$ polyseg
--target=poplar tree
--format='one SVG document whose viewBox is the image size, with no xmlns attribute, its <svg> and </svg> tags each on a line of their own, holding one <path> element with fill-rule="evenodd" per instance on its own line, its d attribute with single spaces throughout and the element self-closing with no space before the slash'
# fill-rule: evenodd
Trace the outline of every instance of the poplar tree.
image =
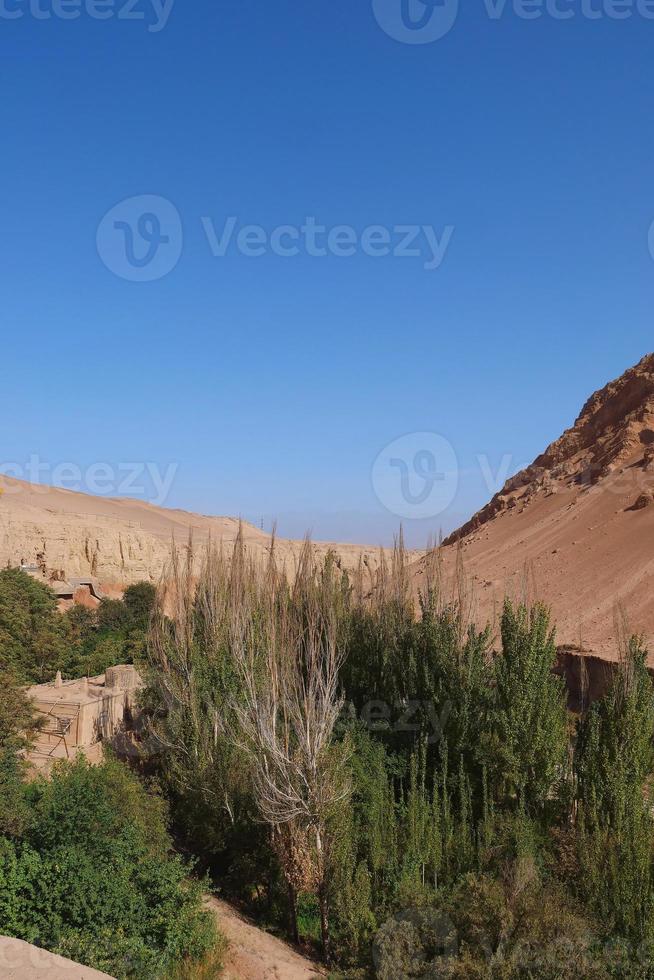
<svg viewBox="0 0 654 980">
<path fill-rule="evenodd" d="M 522 604 L 516 608 L 507 600 L 501 622 L 502 651 L 495 664 L 496 700 L 495 726 L 497 737 L 496 743 L 500 758 L 495 761 L 495 783 L 500 799 L 524 806 L 527 812 L 542 812 L 547 800 L 552 797 L 563 775 L 567 751 L 565 682 L 551 673 L 556 661 L 555 631 L 550 628 L 549 611 L 539 603 L 529 609 Z"/>
<path fill-rule="evenodd" d="M 651 679 L 646 666 L 646 653 L 637 639 L 631 639 L 607 696 L 594 704 L 580 724 L 575 761 L 578 853 L 581 870 L 579 890 L 611 929 L 635 939 L 642 939 L 651 934 L 651 920 L 654 909 L 654 882 L 652 872 L 654 829 L 650 804 L 647 800 L 647 783 L 654 767 L 654 696 Z"/>
</svg>

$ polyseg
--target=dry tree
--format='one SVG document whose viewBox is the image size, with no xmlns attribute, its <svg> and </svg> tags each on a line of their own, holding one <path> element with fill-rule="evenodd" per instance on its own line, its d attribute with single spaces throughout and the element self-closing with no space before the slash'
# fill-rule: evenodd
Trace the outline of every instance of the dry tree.
<svg viewBox="0 0 654 980">
<path fill-rule="evenodd" d="M 209 543 L 201 557 L 195 555 L 191 539 L 183 552 L 173 545 L 170 560 L 160 583 L 148 641 L 148 683 L 153 696 L 148 745 L 153 753 L 165 757 L 164 767 L 167 779 L 178 795 L 192 801 L 190 809 L 201 822 L 208 813 L 223 814 L 234 824 L 234 798 L 245 790 L 247 774 L 243 772 L 242 760 L 234 752 L 229 704 L 236 680 L 229 649 L 229 613 L 245 587 L 245 578 L 255 576 L 247 561 L 240 532 L 231 556 L 227 556 L 223 548 Z"/>
<path fill-rule="evenodd" d="M 198 562 L 190 542 L 185 555 L 175 548 L 159 594 L 149 641 L 150 683 L 157 695 L 158 709 L 153 715 L 152 730 L 157 748 L 165 754 L 168 779 L 184 797 L 201 804 L 197 814 L 226 812 L 232 821 L 235 786 L 250 793 L 262 823 L 269 825 L 272 843 L 288 886 L 292 929 L 297 939 L 297 896 L 300 891 L 314 891 L 319 899 L 324 952 L 329 955 L 328 881 L 335 810 L 349 795 L 347 749 L 333 737 L 341 706 L 339 672 L 345 651 L 345 611 L 349 595 L 332 555 L 319 564 L 308 539 L 299 554 L 291 583 L 277 566 L 273 539 L 267 562 L 255 561 L 248 555 L 240 532 L 230 555 L 211 545 Z"/>
<path fill-rule="evenodd" d="M 334 731 L 342 703 L 339 691 L 339 673 L 344 651 L 341 633 L 342 594 L 333 563 L 317 564 L 308 540 L 302 550 L 292 587 L 277 577 L 271 562 L 258 590 L 245 590 L 232 612 L 230 645 L 241 683 L 234 710 L 238 722 L 241 747 L 250 758 L 253 794 L 260 817 L 270 827 L 272 840 L 288 887 L 292 932 L 297 941 L 297 893 L 314 890 L 319 900 L 323 951 L 326 959 L 330 956 L 328 882 L 332 844 L 330 827 L 337 808 L 349 797 L 350 789 L 345 745 L 335 743 Z"/>
</svg>

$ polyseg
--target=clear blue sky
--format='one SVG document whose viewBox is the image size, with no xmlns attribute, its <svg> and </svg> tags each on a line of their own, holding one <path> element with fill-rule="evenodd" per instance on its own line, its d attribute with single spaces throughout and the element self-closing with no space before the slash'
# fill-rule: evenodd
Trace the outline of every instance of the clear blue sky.
<svg viewBox="0 0 654 980">
<path fill-rule="evenodd" d="M 482 2 L 465 2 L 451 31 L 436 43 L 402 44 L 380 29 L 369 1 L 177 0 L 164 29 L 150 32 L 151 0 L 138 0 L 148 20 L 36 18 L 25 3 L 20 19 L 0 19 L 2 222 L 2 463 L 24 464 L 32 454 L 51 465 L 144 462 L 178 467 L 167 505 L 252 519 L 279 517 L 280 532 L 376 542 L 389 540 L 400 519 L 380 504 L 371 485 L 372 464 L 385 445 L 410 432 L 434 431 L 452 443 L 461 470 L 457 496 L 443 515 L 405 523 L 412 543 L 458 522 L 488 498 L 475 458 L 485 453 L 494 468 L 509 453 L 515 466 L 527 463 L 574 418 L 586 396 L 653 348 L 654 263 L 648 249 L 648 229 L 654 217 L 654 22 L 635 13 L 630 19 L 523 20 L 508 9 L 500 20 L 490 19 Z M 354 256 L 212 255 L 201 219 L 210 217 L 219 232 L 228 215 L 271 231 L 279 225 L 301 226 L 308 215 L 325 225 L 455 227 L 441 266 L 427 271 L 421 258 Z M 167 276 L 150 282 L 129 281 L 112 272 L 99 256 L 95 238 L 102 218 L 116 203 L 138 195 L 158 195 L 170 201 L 181 215 L 184 242 L 178 263 Z M 18 9 L 21 0 L 3 0 L 3 11 Z"/>
</svg>

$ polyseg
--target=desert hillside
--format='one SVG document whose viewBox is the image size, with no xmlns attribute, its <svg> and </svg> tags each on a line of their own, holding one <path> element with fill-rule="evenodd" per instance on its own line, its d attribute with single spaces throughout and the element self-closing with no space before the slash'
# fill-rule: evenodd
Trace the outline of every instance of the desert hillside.
<svg viewBox="0 0 654 980">
<path fill-rule="evenodd" d="M 238 518 L 204 516 L 181 510 L 167 509 L 129 498 L 107 498 L 27 483 L 0 475 L 0 565 L 38 565 L 48 580 L 57 581 L 94 577 L 104 591 L 111 593 L 139 580 L 157 581 L 169 556 L 172 540 L 184 548 L 192 531 L 194 545 L 199 552 L 209 539 L 230 549 L 238 532 Z M 313 545 L 317 553 L 324 554 L 331 548 L 336 552 L 344 567 L 355 567 L 362 552 L 373 567 L 378 559 L 377 551 L 356 545 L 318 542 Z M 267 553 L 271 540 L 270 535 L 244 522 L 243 527 L 246 542 L 251 554 Z M 291 568 L 300 548 L 301 543 L 277 538 L 277 556 Z"/>
<path fill-rule="evenodd" d="M 473 585 L 475 616 L 480 620 L 495 620 L 505 594 L 520 596 L 527 587 L 528 594 L 552 605 L 561 644 L 575 645 L 612 659 L 617 653 L 614 619 L 617 602 L 625 609 L 630 627 L 654 639 L 654 354 L 650 354 L 626 373 L 589 397 L 575 424 L 545 450 L 532 465 L 509 480 L 498 495 L 444 543 L 444 566 L 452 573 L 460 541 L 467 573 Z M 422 561 L 416 565 L 416 582 L 419 586 L 425 569 Z"/>
<path fill-rule="evenodd" d="M 610 659 L 616 652 L 614 621 L 616 602 L 624 606 L 631 628 L 654 634 L 654 356 L 650 354 L 634 367 L 589 398 L 575 423 L 528 467 L 509 480 L 499 494 L 445 542 L 443 550 L 445 570 L 453 573 L 459 544 L 463 550 L 466 571 L 474 587 L 475 616 L 480 620 L 495 620 L 505 595 L 521 595 L 528 584 L 529 594 L 552 605 L 562 644 L 576 645 Z M 230 548 L 240 527 L 237 518 L 206 516 L 158 507 L 132 499 L 111 499 L 40 486 L 0 476 L 0 564 L 37 564 L 51 582 L 94 577 L 108 594 L 140 579 L 158 580 L 169 554 L 172 539 L 184 548 L 191 530 L 198 551 L 209 538 Z M 334 548 L 344 567 L 354 567 L 365 548 L 356 545 L 315 543 L 317 554 Z M 270 547 L 270 535 L 246 523 L 243 531 L 251 553 L 264 555 Z M 300 542 L 278 539 L 278 555 L 292 567 Z M 415 584 L 419 588 L 424 572 L 423 558 L 415 563 Z M 367 559 L 372 568 L 378 563 L 378 552 L 367 548 Z"/>
</svg>

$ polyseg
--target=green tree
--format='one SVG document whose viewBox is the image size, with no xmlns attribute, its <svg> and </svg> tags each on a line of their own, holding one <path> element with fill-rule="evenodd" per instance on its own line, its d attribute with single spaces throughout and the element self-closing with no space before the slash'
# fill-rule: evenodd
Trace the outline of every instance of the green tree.
<svg viewBox="0 0 654 980">
<path fill-rule="evenodd" d="M 126 632 L 131 624 L 130 612 L 123 601 L 119 599 L 111 599 L 106 597 L 101 600 L 97 610 L 97 617 L 98 627 L 101 631 Z"/>
<path fill-rule="evenodd" d="M 575 762 L 578 826 L 578 848 L 581 873 L 576 882 L 577 888 L 610 927 L 621 934 L 640 939 L 653 936 L 654 893 L 653 862 L 654 830 L 650 804 L 646 798 L 646 788 L 654 766 L 654 693 L 646 662 L 646 653 L 637 639 L 632 639 L 607 696 L 592 706 L 580 724 Z"/>
<path fill-rule="evenodd" d="M 28 812 L 24 797 L 22 782 L 25 774 L 26 763 L 22 753 L 28 746 L 36 724 L 31 706 L 23 691 L 16 682 L 15 677 L 7 671 L 0 671 L 0 833 L 16 835 L 24 828 L 28 819 Z"/>
<path fill-rule="evenodd" d="M 13 670 L 17 678 L 24 683 L 41 683 L 51 679 L 58 669 L 65 670 L 71 654 L 71 639 L 68 623 L 58 612 L 56 598 L 52 590 L 19 569 L 5 569 L 0 572 L 0 669 Z"/>
<path fill-rule="evenodd" d="M 129 587 L 125 593 L 123 599 L 102 599 L 97 609 L 92 610 L 79 606 L 73 606 L 65 615 L 70 632 L 74 654 L 68 665 L 68 674 L 72 676 L 97 675 L 105 672 L 108 667 L 122 663 L 142 663 L 145 657 L 148 630 L 153 606 L 156 596 L 156 589 L 150 583 L 142 582 Z"/>
<path fill-rule="evenodd" d="M 80 654 L 75 669 L 75 676 L 94 676 L 104 673 L 108 667 L 124 663 L 131 663 L 133 659 L 131 652 L 128 652 L 128 641 L 122 634 L 109 631 L 103 631 L 95 636 L 92 644 L 86 647 L 85 651 Z"/>
<path fill-rule="evenodd" d="M 156 602 L 156 587 L 150 583 L 143 581 L 129 586 L 122 597 L 129 616 L 129 625 L 131 629 L 137 629 L 147 631 Z"/>
<path fill-rule="evenodd" d="M 551 629 L 548 609 L 539 604 L 529 609 L 520 605 L 516 610 L 508 600 L 504 608 L 501 625 L 502 650 L 495 663 L 495 748 L 499 755 L 492 760 L 492 770 L 499 799 L 525 806 L 528 811 L 541 811 L 563 778 L 567 755 L 567 732 L 566 695 L 563 681 L 551 673 L 556 661 L 555 632 Z"/>
</svg>

